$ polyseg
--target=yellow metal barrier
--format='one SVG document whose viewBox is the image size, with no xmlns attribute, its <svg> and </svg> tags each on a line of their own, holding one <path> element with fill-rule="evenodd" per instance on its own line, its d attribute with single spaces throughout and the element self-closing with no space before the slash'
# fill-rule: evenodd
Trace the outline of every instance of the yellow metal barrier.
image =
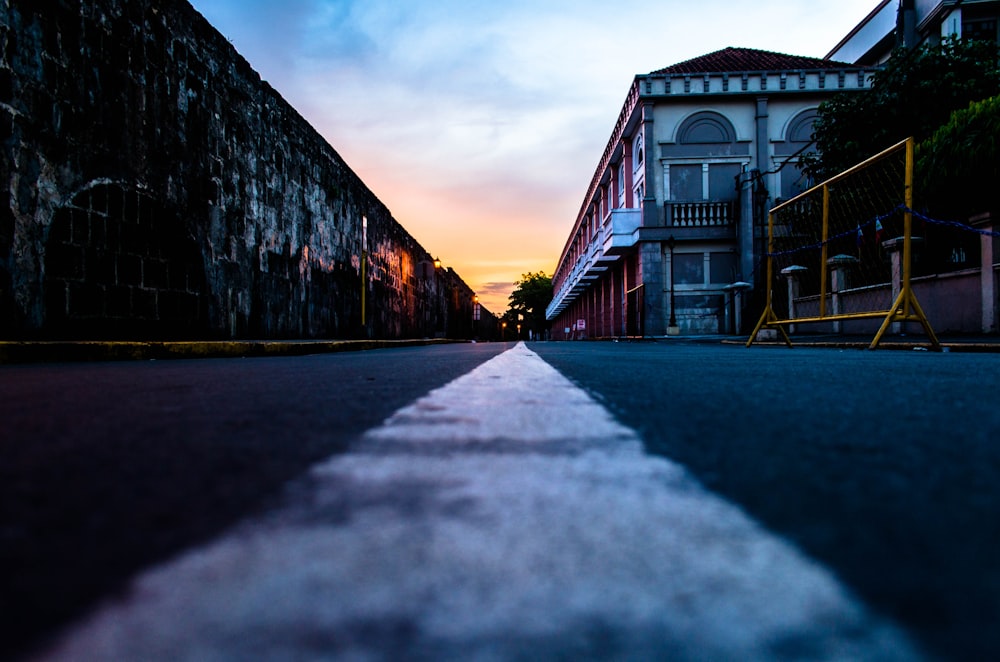
<svg viewBox="0 0 1000 662">
<path fill-rule="evenodd" d="M 785 327 L 828 322 L 834 332 L 841 332 L 843 323 L 861 320 L 883 320 L 868 348 L 874 349 L 894 323 L 918 322 L 936 350 L 941 345 L 911 289 L 913 250 L 913 138 L 901 142 L 821 184 L 769 210 L 765 309 L 745 346 L 750 347 L 762 329 L 776 329 L 789 347 L 793 344 Z M 780 300 L 773 295 L 778 274 L 787 279 L 787 296 Z"/>
</svg>

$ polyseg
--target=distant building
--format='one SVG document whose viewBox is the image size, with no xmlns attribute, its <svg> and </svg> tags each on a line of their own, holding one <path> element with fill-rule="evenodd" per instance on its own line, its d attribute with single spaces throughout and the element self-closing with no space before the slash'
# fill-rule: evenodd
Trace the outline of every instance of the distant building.
<svg viewBox="0 0 1000 662">
<path fill-rule="evenodd" d="M 934 44 L 947 37 L 953 36 L 971 39 L 1000 40 L 1000 3 L 996 0 L 884 0 L 827 54 L 827 59 L 844 61 L 867 66 L 884 63 L 896 46 L 914 47 L 924 43 Z"/>
<path fill-rule="evenodd" d="M 554 298 L 547 310 L 553 337 L 661 336 L 669 333 L 710 334 L 739 331 L 742 309 L 757 297 L 763 285 L 762 263 L 767 209 L 779 199 L 791 197 L 808 187 L 798 164 L 803 151 L 810 148 L 812 128 L 819 104 L 833 95 L 867 88 L 873 67 L 743 48 L 727 48 L 635 78 L 606 147 L 594 173 L 554 273 Z M 759 314 L 759 302 L 751 316 Z"/>
</svg>

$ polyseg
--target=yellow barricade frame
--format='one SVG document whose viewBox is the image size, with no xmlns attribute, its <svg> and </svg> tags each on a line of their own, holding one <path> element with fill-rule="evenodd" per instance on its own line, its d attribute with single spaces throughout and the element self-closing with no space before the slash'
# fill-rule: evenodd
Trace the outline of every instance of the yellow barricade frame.
<svg viewBox="0 0 1000 662">
<path fill-rule="evenodd" d="M 786 345 L 791 348 L 793 344 L 784 326 L 848 320 L 884 318 L 881 326 L 870 344 L 868 349 L 876 349 L 891 324 L 898 322 L 919 322 L 935 350 L 941 350 L 941 345 L 918 301 L 911 287 L 913 182 L 914 142 L 913 137 L 906 139 L 824 182 L 769 210 L 768 227 L 768 255 L 766 271 L 766 306 L 745 347 L 750 347 L 757 338 L 760 331 L 767 328 L 779 331 Z M 901 149 L 905 151 L 905 169 L 903 198 L 904 222 L 900 291 L 889 310 L 829 315 L 825 312 L 828 292 L 828 280 L 825 268 L 821 270 L 820 279 L 819 316 L 810 317 L 779 319 L 775 313 L 772 303 L 774 277 L 773 256 L 775 251 L 774 238 L 775 213 L 786 207 L 793 205 L 821 189 L 823 194 L 822 215 L 822 264 L 827 264 L 829 233 L 829 191 L 831 186 L 877 161 Z"/>
</svg>

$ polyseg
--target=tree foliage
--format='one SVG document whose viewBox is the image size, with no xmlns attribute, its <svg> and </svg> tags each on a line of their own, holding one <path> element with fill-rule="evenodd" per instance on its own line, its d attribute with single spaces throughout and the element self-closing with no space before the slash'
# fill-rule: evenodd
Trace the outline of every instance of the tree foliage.
<svg viewBox="0 0 1000 662">
<path fill-rule="evenodd" d="M 526 328 L 522 326 L 522 330 L 531 330 L 539 335 L 547 326 L 545 315 L 546 309 L 553 296 L 552 278 L 543 272 L 529 272 L 514 283 L 515 287 L 514 291 L 510 294 L 508 310 L 505 316 L 511 319 L 522 319 Z"/>
<path fill-rule="evenodd" d="M 870 89 L 861 92 L 840 94 L 820 106 L 814 132 L 818 153 L 806 159 L 806 169 L 815 180 L 821 181 L 862 161 L 874 154 L 910 136 L 919 141 L 925 140 L 947 121 L 953 112 L 975 102 L 1000 94 L 1000 52 L 996 43 L 949 38 L 936 45 L 925 45 L 911 51 L 898 49 L 883 68 L 873 75 Z"/>
<path fill-rule="evenodd" d="M 947 123 L 937 129 L 929 139 L 917 145 L 916 155 L 917 159 L 915 188 L 921 202 L 938 215 L 962 220 L 973 214 L 995 210 L 999 207 L 996 184 L 1000 179 L 1000 95 L 985 100 L 971 103 L 968 107 L 954 112 Z"/>
</svg>

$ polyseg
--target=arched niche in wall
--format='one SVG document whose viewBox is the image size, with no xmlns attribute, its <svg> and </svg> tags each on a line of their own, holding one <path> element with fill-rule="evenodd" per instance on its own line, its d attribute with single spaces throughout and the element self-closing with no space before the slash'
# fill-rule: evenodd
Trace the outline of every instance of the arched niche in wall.
<svg viewBox="0 0 1000 662">
<path fill-rule="evenodd" d="M 800 112 L 791 118 L 786 125 L 782 140 L 775 142 L 775 156 L 780 158 L 794 155 L 807 146 L 812 142 L 813 127 L 818 117 L 818 109 L 810 108 Z"/>
<path fill-rule="evenodd" d="M 730 144 L 736 142 L 736 132 L 730 121 L 721 114 L 714 112 L 703 111 L 688 117 L 680 126 L 678 130 L 678 142 L 682 144 Z"/>
<path fill-rule="evenodd" d="M 803 173 L 799 164 L 801 155 L 814 150 L 810 147 L 813 140 L 813 128 L 818 116 L 818 109 L 809 108 L 793 116 L 786 125 L 782 140 L 774 143 L 774 161 L 773 168 L 779 172 L 779 199 L 788 199 L 809 188 L 811 183 L 808 177 Z"/>
<path fill-rule="evenodd" d="M 704 157 L 717 157 L 749 155 L 749 141 L 739 141 L 734 127 L 731 121 L 720 113 L 712 111 L 699 111 L 685 118 L 677 128 L 675 142 L 661 144 L 662 156 L 666 158 Z"/>
</svg>

